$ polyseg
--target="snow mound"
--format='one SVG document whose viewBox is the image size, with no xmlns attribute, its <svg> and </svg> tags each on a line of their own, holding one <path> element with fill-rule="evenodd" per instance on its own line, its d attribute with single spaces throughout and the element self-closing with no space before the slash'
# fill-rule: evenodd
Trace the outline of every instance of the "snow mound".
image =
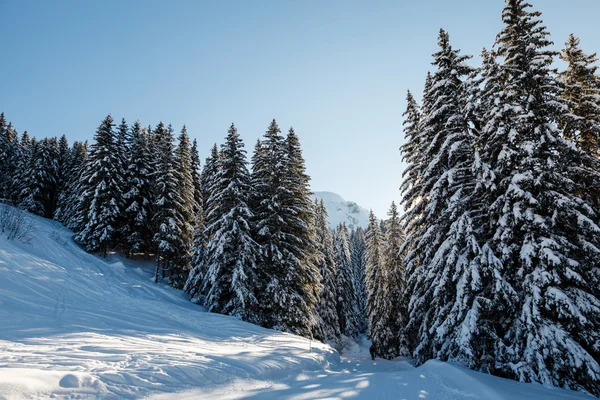
<svg viewBox="0 0 600 400">
<path fill-rule="evenodd" d="M 367 228 L 369 221 L 369 211 L 355 203 L 356 202 L 347 201 L 337 194 L 325 191 L 323 192 L 316 192 L 312 195 L 312 199 L 318 199 L 323 200 L 325 206 L 328 214 L 328 220 L 330 227 L 335 228 L 341 223 L 344 221 L 349 229 L 354 229 L 358 227 Z"/>
<path fill-rule="evenodd" d="M 165 285 L 155 285 L 152 280 L 153 266 L 151 262 L 133 261 L 111 256 L 105 261 L 83 251 L 71 239 L 72 233 L 58 223 L 33 216 L 27 216 L 34 219 L 36 227 L 32 244 L 23 244 L 0 237 L 0 399 L 43 398 L 139 398 L 154 393 L 171 393 L 179 390 L 225 383 L 235 379 L 284 378 L 291 373 L 306 370 L 320 370 L 339 361 L 339 355 L 330 347 L 317 342 L 312 342 L 312 353 L 307 339 L 258 327 L 233 318 L 207 312 L 204 308 L 189 302 L 182 292 L 174 290 Z"/>
</svg>

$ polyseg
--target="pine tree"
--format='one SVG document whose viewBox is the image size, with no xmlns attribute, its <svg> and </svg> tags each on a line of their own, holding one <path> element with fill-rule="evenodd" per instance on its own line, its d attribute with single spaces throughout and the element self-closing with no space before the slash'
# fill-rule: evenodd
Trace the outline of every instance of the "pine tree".
<svg viewBox="0 0 600 400">
<path fill-rule="evenodd" d="M 404 330 L 406 323 L 406 311 L 403 306 L 406 287 L 404 269 L 404 264 L 400 250 L 404 237 L 400 222 L 400 218 L 396 204 L 393 201 L 388 214 L 387 228 L 383 250 L 383 260 L 387 276 L 387 286 L 386 290 L 390 300 L 390 329 L 396 334 L 397 338 L 393 346 L 397 355 L 408 355 L 407 342 L 405 337 Z"/>
<path fill-rule="evenodd" d="M 327 218 L 327 212 L 322 200 L 321 201 L 315 200 L 315 222 L 317 241 L 317 263 L 321 279 L 322 290 L 319 297 L 319 301 L 317 307 L 317 320 L 314 335 L 317 339 L 330 344 L 337 349 L 341 351 L 341 335 L 338 314 L 336 307 L 337 299 L 337 287 L 335 255 L 335 249 L 333 235 L 328 225 Z"/>
<path fill-rule="evenodd" d="M 88 251 L 99 251 L 106 257 L 109 246 L 114 243 L 118 220 L 121 213 L 119 206 L 119 198 L 123 187 L 122 176 L 119 170 L 120 162 L 118 155 L 115 151 L 115 142 L 114 121 L 109 114 L 99 126 L 94 137 L 95 142 L 91 147 L 87 162 L 81 178 L 81 203 L 79 207 L 82 229 L 75 237 L 76 241 L 84 245 Z"/>
<path fill-rule="evenodd" d="M 128 255 L 139 253 L 149 253 L 152 248 L 152 241 L 153 237 L 151 220 L 152 188 L 150 172 L 151 159 L 148 143 L 148 136 L 141 125 L 138 120 L 132 125 L 130 134 L 131 143 L 128 155 L 125 187 L 123 196 L 124 202 L 124 224 L 120 231 L 124 241 L 124 246 Z"/>
<path fill-rule="evenodd" d="M 192 176 L 192 180 L 194 187 L 194 213 L 196 217 L 200 217 L 203 211 L 204 203 L 202 193 L 202 184 L 200 170 L 200 158 L 197 146 L 197 142 L 194 138 L 191 150 L 192 161 L 191 170 Z"/>
<path fill-rule="evenodd" d="M 359 333 L 365 333 L 368 327 L 368 321 L 366 311 L 366 297 L 367 299 L 365 280 L 366 252 L 366 241 L 364 231 L 360 226 L 351 232 L 350 239 L 351 260 L 353 275 L 353 279 L 357 298 L 358 316 L 358 327 Z"/>
<path fill-rule="evenodd" d="M 584 197 L 593 204 L 596 210 L 600 210 L 600 154 L 600 84 L 600 79 L 596 73 L 598 68 L 595 64 L 598 60 L 595 54 L 588 55 L 583 52 L 580 46 L 580 40 L 571 34 L 567 40 L 566 47 L 560 54 L 560 58 L 567 63 L 567 69 L 558 76 L 564 87 L 561 97 L 569 107 L 569 112 L 564 115 L 561 124 L 564 130 L 564 136 L 575 142 L 578 147 L 583 153 L 580 165 L 575 173 L 580 179 L 582 186 L 582 192 L 578 194 Z"/>
<path fill-rule="evenodd" d="M 179 143 L 175 151 L 175 170 L 178 183 L 180 202 L 178 212 L 182 219 L 180 227 L 182 242 L 186 245 L 181 250 L 178 258 L 178 262 L 173 266 L 170 277 L 170 282 L 172 286 L 182 290 L 189 275 L 190 247 L 192 243 L 195 220 L 195 211 L 199 206 L 195 203 L 194 192 L 195 191 L 192 170 L 193 161 L 191 147 L 185 124 L 178 139 Z"/>
<path fill-rule="evenodd" d="M 494 182 L 487 194 L 488 214 L 493 230 L 484 246 L 490 248 L 486 251 L 501 260 L 505 279 L 517 293 L 518 299 L 504 314 L 508 319 L 495 321 L 497 336 L 492 372 L 524 381 L 533 381 L 584 390 L 600 395 L 600 373 L 598 345 L 600 341 L 600 301 L 597 296 L 598 278 L 594 271 L 600 258 L 600 228 L 593 221 L 598 219 L 594 211 L 585 200 L 575 194 L 579 192 L 573 172 L 581 154 L 568 142 L 561 138 L 563 133 L 557 123 L 563 119 L 566 108 L 558 97 L 559 88 L 551 68 L 554 53 L 546 48 L 550 45 L 549 35 L 539 18 L 541 14 L 530 10 L 531 5 L 522 0 L 508 0 L 503 13 L 504 28 L 497 37 L 495 51 L 502 60 L 496 75 L 486 79 L 503 88 L 494 99 L 495 107 L 487 113 L 483 135 L 482 161 L 490 165 Z"/>
<path fill-rule="evenodd" d="M 383 249 L 385 245 L 378 221 L 371 210 L 369 218 L 369 227 L 367 233 L 366 276 L 367 298 L 367 310 L 369 321 L 369 328 L 368 332 L 371 340 L 376 347 L 376 355 L 381 358 L 392 359 L 398 354 L 395 345 L 397 335 L 392 331 L 390 322 L 392 316 L 388 313 L 391 308 L 389 293 L 387 291 L 387 275 L 384 262 Z"/>
<path fill-rule="evenodd" d="M 88 147 L 87 142 L 77 142 L 76 140 L 70 150 L 69 165 L 66 173 L 67 177 L 66 187 L 59 196 L 57 210 L 54 218 L 61 222 L 70 229 L 76 232 L 80 231 L 83 227 L 82 213 L 80 212 L 82 193 L 83 193 L 84 183 L 81 179 L 87 163 Z"/>
<path fill-rule="evenodd" d="M 13 181 L 15 168 L 18 162 L 19 153 L 18 142 L 18 134 L 10 122 L 7 124 L 6 119 L 3 112 L 0 115 L 0 199 L 10 200 L 15 197 L 15 193 L 10 192 Z"/>
<path fill-rule="evenodd" d="M 481 303 L 490 300 L 481 296 L 482 280 L 479 243 L 473 221 L 473 212 L 479 203 L 474 196 L 476 185 L 476 166 L 475 143 L 478 133 L 477 107 L 473 103 L 473 97 L 478 95 L 478 82 L 473 79 L 474 71 L 464 63 L 469 57 L 462 55 L 451 47 L 447 33 L 441 30 L 439 40 L 440 50 L 434 54 L 435 73 L 431 76 L 425 96 L 423 114 L 417 130 L 414 126 L 414 111 L 407 111 L 407 134 L 413 138 L 405 149 L 417 173 L 409 177 L 411 184 L 406 186 L 405 203 L 408 215 L 404 223 L 408 243 L 401 248 L 407 262 L 407 288 L 410 295 L 407 306 L 408 319 L 407 330 L 409 345 L 419 364 L 431 358 L 457 359 L 473 368 L 489 368 L 490 359 L 480 344 L 494 336 L 486 327 L 478 328 Z M 416 147 L 423 149 L 423 154 L 415 154 Z M 418 187 L 419 193 L 410 192 Z M 425 163 L 418 165 L 419 158 Z M 419 199 L 426 199 L 423 205 Z"/>
<path fill-rule="evenodd" d="M 54 200 L 56 196 L 56 187 L 58 176 L 58 147 L 56 139 L 50 139 L 46 138 L 34 144 L 29 155 L 28 162 L 23 176 L 20 177 L 21 184 L 20 201 L 19 206 L 27 211 L 47 218 L 52 216 Z"/>
<path fill-rule="evenodd" d="M 335 258 L 337 270 L 336 277 L 337 291 L 336 305 L 341 333 L 350 337 L 356 337 L 358 333 L 358 311 L 356 295 L 354 289 L 352 265 L 351 264 L 351 256 L 348 232 L 345 224 L 341 223 L 336 229 L 334 238 L 335 246 Z"/>
<path fill-rule="evenodd" d="M 167 273 L 175 279 L 172 284 L 176 285 L 182 284 L 179 274 L 180 269 L 189 262 L 189 242 L 186 236 L 186 218 L 181 212 L 184 207 L 184 201 L 181 197 L 179 175 L 176 166 L 173 131 L 170 125 L 166 128 L 161 121 L 153 131 L 157 155 L 154 172 L 156 177 L 154 181 L 154 205 L 153 224 L 155 231 L 153 239 L 156 247 L 156 265 L 155 282 L 164 277 Z"/>
<path fill-rule="evenodd" d="M 259 270 L 261 316 L 265 318 L 261 324 L 280 330 L 306 336 L 310 336 L 314 321 L 315 308 L 320 287 L 318 270 L 313 263 L 314 233 L 310 230 L 313 217 L 310 202 L 310 193 L 299 143 L 292 129 L 286 140 L 279 135 L 280 131 L 274 119 L 253 157 L 252 185 L 254 194 L 253 203 L 256 213 L 256 223 L 255 236 L 262 250 L 262 256 Z"/>
<path fill-rule="evenodd" d="M 206 160 L 200 177 L 201 181 L 203 206 L 204 222 L 206 226 L 211 225 L 216 219 L 220 217 L 217 213 L 212 211 L 212 204 L 208 203 L 212 195 L 211 188 L 212 190 L 217 174 L 217 164 L 219 157 L 219 152 L 216 144 L 214 144 L 211 150 L 211 154 Z"/>
<path fill-rule="evenodd" d="M 210 311 L 235 316 L 243 320 L 254 322 L 256 318 L 257 302 L 255 295 L 256 283 L 256 261 L 259 249 L 252 237 L 250 224 L 253 214 L 248 205 L 251 188 L 250 177 L 246 163 L 246 155 L 243 142 L 233 124 L 232 124 L 215 165 L 217 172 L 210 189 L 211 196 L 208 201 L 211 206 L 211 224 L 207 224 L 206 229 L 209 240 L 206 250 L 206 275 L 201 281 L 203 288 L 200 292 L 206 293 L 206 304 Z"/>
</svg>

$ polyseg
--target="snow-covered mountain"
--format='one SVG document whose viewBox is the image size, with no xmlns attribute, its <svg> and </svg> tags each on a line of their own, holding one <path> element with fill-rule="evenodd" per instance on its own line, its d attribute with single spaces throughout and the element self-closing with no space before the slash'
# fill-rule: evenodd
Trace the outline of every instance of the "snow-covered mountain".
<svg viewBox="0 0 600 400">
<path fill-rule="evenodd" d="M 339 195 L 335 193 L 324 191 L 320 192 L 315 192 L 312 197 L 313 199 L 317 198 L 323 200 L 323 201 L 328 213 L 328 220 L 331 227 L 334 228 L 341 222 L 345 222 L 349 229 L 353 229 L 357 227 L 367 228 L 369 220 L 369 211 L 356 203 L 351 201 L 347 201 Z"/>
</svg>

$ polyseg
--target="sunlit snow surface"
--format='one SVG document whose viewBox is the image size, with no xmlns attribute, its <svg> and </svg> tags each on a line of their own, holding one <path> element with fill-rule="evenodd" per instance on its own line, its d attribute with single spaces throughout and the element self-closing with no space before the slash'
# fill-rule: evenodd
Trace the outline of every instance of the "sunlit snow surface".
<svg viewBox="0 0 600 400">
<path fill-rule="evenodd" d="M 367 342 L 352 346 L 340 362 L 337 353 L 327 346 L 313 341 L 311 353 L 306 339 L 257 327 L 232 318 L 210 313 L 186 300 L 182 293 L 152 282 L 153 263 L 124 261 L 113 255 L 106 262 L 86 253 L 71 241 L 71 232 L 54 222 L 31 216 L 36 220 L 36 234 L 30 245 L 0 240 L 0 399 L 75 399 L 98 398 L 113 399 L 151 397 L 162 399 L 313 399 L 317 398 L 412 399 L 592 399 L 588 395 L 531 384 L 522 384 L 474 372 L 445 363 L 431 362 L 417 369 L 405 361 L 370 361 L 366 350 Z"/>
</svg>

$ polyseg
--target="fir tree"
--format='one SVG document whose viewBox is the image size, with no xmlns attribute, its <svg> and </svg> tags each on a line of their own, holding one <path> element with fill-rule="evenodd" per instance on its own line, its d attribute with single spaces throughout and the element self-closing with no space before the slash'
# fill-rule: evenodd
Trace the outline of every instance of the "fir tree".
<svg viewBox="0 0 600 400">
<path fill-rule="evenodd" d="M 184 207 L 184 203 L 179 188 L 179 175 L 176 167 L 173 131 L 170 125 L 166 128 L 161 121 L 155 129 L 153 133 L 157 155 L 155 166 L 154 192 L 153 196 L 154 204 L 153 222 L 155 233 L 153 238 L 156 248 L 156 265 L 155 282 L 164 277 L 167 273 L 175 278 L 171 283 L 177 286 L 181 283 L 179 273 L 180 269 L 189 262 L 189 241 L 187 240 L 185 228 L 187 223 L 186 218 L 181 212 Z"/>
<path fill-rule="evenodd" d="M 314 335 L 317 339 L 330 344 L 334 347 L 341 351 L 341 339 L 340 324 L 336 307 L 337 299 L 337 287 L 335 255 L 335 249 L 333 235 L 328 225 L 327 218 L 327 212 L 322 200 L 320 201 L 316 200 L 314 206 L 316 211 L 315 216 L 315 222 L 317 241 L 317 263 L 321 279 L 322 290 L 319 297 L 319 301 L 317 307 L 317 320 Z"/>
<path fill-rule="evenodd" d="M 313 216 L 310 207 L 310 193 L 299 144 L 292 129 L 286 141 L 279 135 L 280 131 L 274 119 L 266 132 L 265 138 L 253 156 L 253 167 L 252 182 L 254 194 L 253 202 L 256 212 L 256 223 L 255 238 L 263 250 L 259 269 L 261 315 L 266 319 L 262 322 L 265 326 L 309 337 L 314 323 L 314 316 L 318 293 L 321 289 L 319 282 L 320 278 L 311 253 L 314 241 L 311 225 Z"/>
<path fill-rule="evenodd" d="M 131 144 L 128 154 L 125 188 L 123 196 L 124 202 L 124 224 L 121 231 L 126 252 L 129 256 L 136 253 L 149 253 L 152 248 L 152 227 L 151 220 L 152 188 L 150 172 L 151 159 L 148 143 L 148 137 L 138 120 L 131 126 Z"/>
<path fill-rule="evenodd" d="M 194 187 L 194 213 L 196 217 L 201 216 L 204 204 L 202 193 L 202 184 L 200 170 L 200 157 L 198 151 L 196 138 L 195 140 L 194 138 L 193 143 L 191 150 L 192 161 L 191 168 L 192 180 Z"/>
<path fill-rule="evenodd" d="M 351 264 L 352 264 L 353 278 L 357 300 L 358 314 L 358 327 L 359 333 L 365 333 L 368 327 L 368 321 L 366 313 L 366 298 L 367 298 L 365 282 L 366 250 L 366 242 L 364 230 L 359 226 L 357 229 L 353 230 L 350 236 Z"/>
<path fill-rule="evenodd" d="M 575 194 L 579 192 L 573 172 L 581 154 L 568 142 L 561 138 L 563 133 L 557 123 L 563 119 L 566 108 L 558 97 L 559 91 L 551 66 L 554 53 L 546 48 L 551 44 L 538 12 L 530 11 L 531 5 L 522 0 L 508 0 L 502 15 L 505 26 L 496 39 L 496 52 L 502 61 L 497 70 L 497 75 L 487 78 L 503 88 L 494 99 L 495 107 L 487 113 L 482 141 L 482 160 L 490 165 L 494 179 L 492 190 L 488 190 L 489 218 L 493 229 L 486 244 L 490 253 L 502 261 L 505 277 L 519 297 L 508 311 L 508 320 L 496 322 L 498 338 L 492 371 L 524 381 L 534 381 L 577 389 L 585 389 L 596 395 L 600 394 L 600 372 L 598 346 L 600 338 L 600 302 L 597 296 L 598 276 L 593 272 L 600 257 L 600 229 L 594 221 L 597 217 L 586 201 Z"/>
<path fill-rule="evenodd" d="M 84 186 L 81 178 L 87 162 L 88 148 L 87 142 L 74 142 L 70 152 L 68 174 L 66 187 L 59 196 L 57 211 L 54 217 L 70 229 L 76 232 L 80 231 L 83 227 L 83 221 L 79 218 L 83 215 L 79 211 L 82 203 L 81 200 Z"/>
<path fill-rule="evenodd" d="M 185 124 L 178 139 L 178 145 L 175 151 L 175 170 L 178 183 L 179 193 L 178 213 L 182 219 L 180 227 L 181 234 L 181 241 L 186 244 L 181 250 L 179 256 L 179 260 L 173 267 L 170 277 L 171 285 L 181 290 L 184 286 L 189 274 L 190 246 L 192 242 L 195 220 L 195 211 L 199 206 L 195 203 L 194 193 L 195 189 L 193 180 L 192 167 L 193 163 L 191 147 Z"/>
<path fill-rule="evenodd" d="M 561 93 L 561 98 L 568 104 L 569 112 L 564 115 L 561 122 L 566 137 L 575 142 L 578 147 L 583 152 L 580 164 L 575 172 L 580 179 L 582 186 L 582 192 L 578 194 L 583 196 L 593 204 L 597 211 L 600 210 L 600 87 L 600 79 L 596 73 L 598 68 L 595 64 L 598 60 L 595 54 L 587 55 L 581 50 L 579 38 L 571 34 L 568 39 L 566 47 L 560 54 L 560 58 L 567 63 L 567 69 L 558 76 L 564 87 Z"/>
<path fill-rule="evenodd" d="M 119 206 L 119 200 L 123 185 L 119 169 L 120 161 L 115 150 L 115 142 L 114 121 L 109 114 L 99 126 L 94 137 L 95 142 L 91 147 L 86 166 L 81 178 L 81 201 L 80 208 L 82 229 L 75 237 L 77 241 L 85 246 L 88 251 L 99 251 L 106 257 L 110 245 L 114 243 L 118 220 L 121 213 Z"/>
<path fill-rule="evenodd" d="M 350 337 L 355 337 L 358 333 L 358 314 L 356 294 L 354 290 L 353 275 L 351 260 L 348 231 L 344 223 L 340 223 L 335 233 L 335 257 L 337 270 L 336 277 L 337 291 L 336 305 L 341 333 Z"/>
<path fill-rule="evenodd" d="M 404 296 L 406 288 L 404 270 L 404 264 L 400 250 L 401 245 L 404 241 L 404 237 L 401 226 L 398 210 L 396 205 L 393 201 L 388 214 L 387 228 L 383 250 L 383 259 L 387 276 L 387 286 L 386 290 L 390 299 L 390 328 L 398 337 L 393 345 L 397 355 L 408 355 L 407 342 L 404 334 L 404 330 L 406 322 L 406 311 L 403 306 L 404 304 Z"/>
<path fill-rule="evenodd" d="M 201 281 L 203 288 L 199 291 L 206 294 L 206 304 L 210 311 L 235 316 L 243 320 L 256 321 L 257 300 L 255 296 L 256 282 L 256 260 L 259 249 L 252 237 L 250 224 L 253 214 L 248 205 L 251 188 L 249 174 L 246 163 L 246 155 L 243 142 L 233 124 L 232 124 L 215 165 L 217 172 L 210 189 L 211 196 L 208 201 L 211 206 L 209 217 L 213 222 L 207 225 L 206 230 L 209 240 L 206 250 L 206 275 Z"/>
<path fill-rule="evenodd" d="M 390 320 L 393 317 L 388 313 L 391 308 L 389 293 L 387 291 L 387 273 L 385 268 L 383 252 L 384 242 L 379 223 L 371 210 L 369 218 L 369 226 L 367 234 L 366 275 L 367 301 L 367 310 L 369 322 L 369 336 L 372 342 L 376 347 L 376 355 L 379 357 L 389 359 L 396 357 L 398 351 L 394 348 L 396 341 L 396 334 L 392 332 Z"/>
</svg>

